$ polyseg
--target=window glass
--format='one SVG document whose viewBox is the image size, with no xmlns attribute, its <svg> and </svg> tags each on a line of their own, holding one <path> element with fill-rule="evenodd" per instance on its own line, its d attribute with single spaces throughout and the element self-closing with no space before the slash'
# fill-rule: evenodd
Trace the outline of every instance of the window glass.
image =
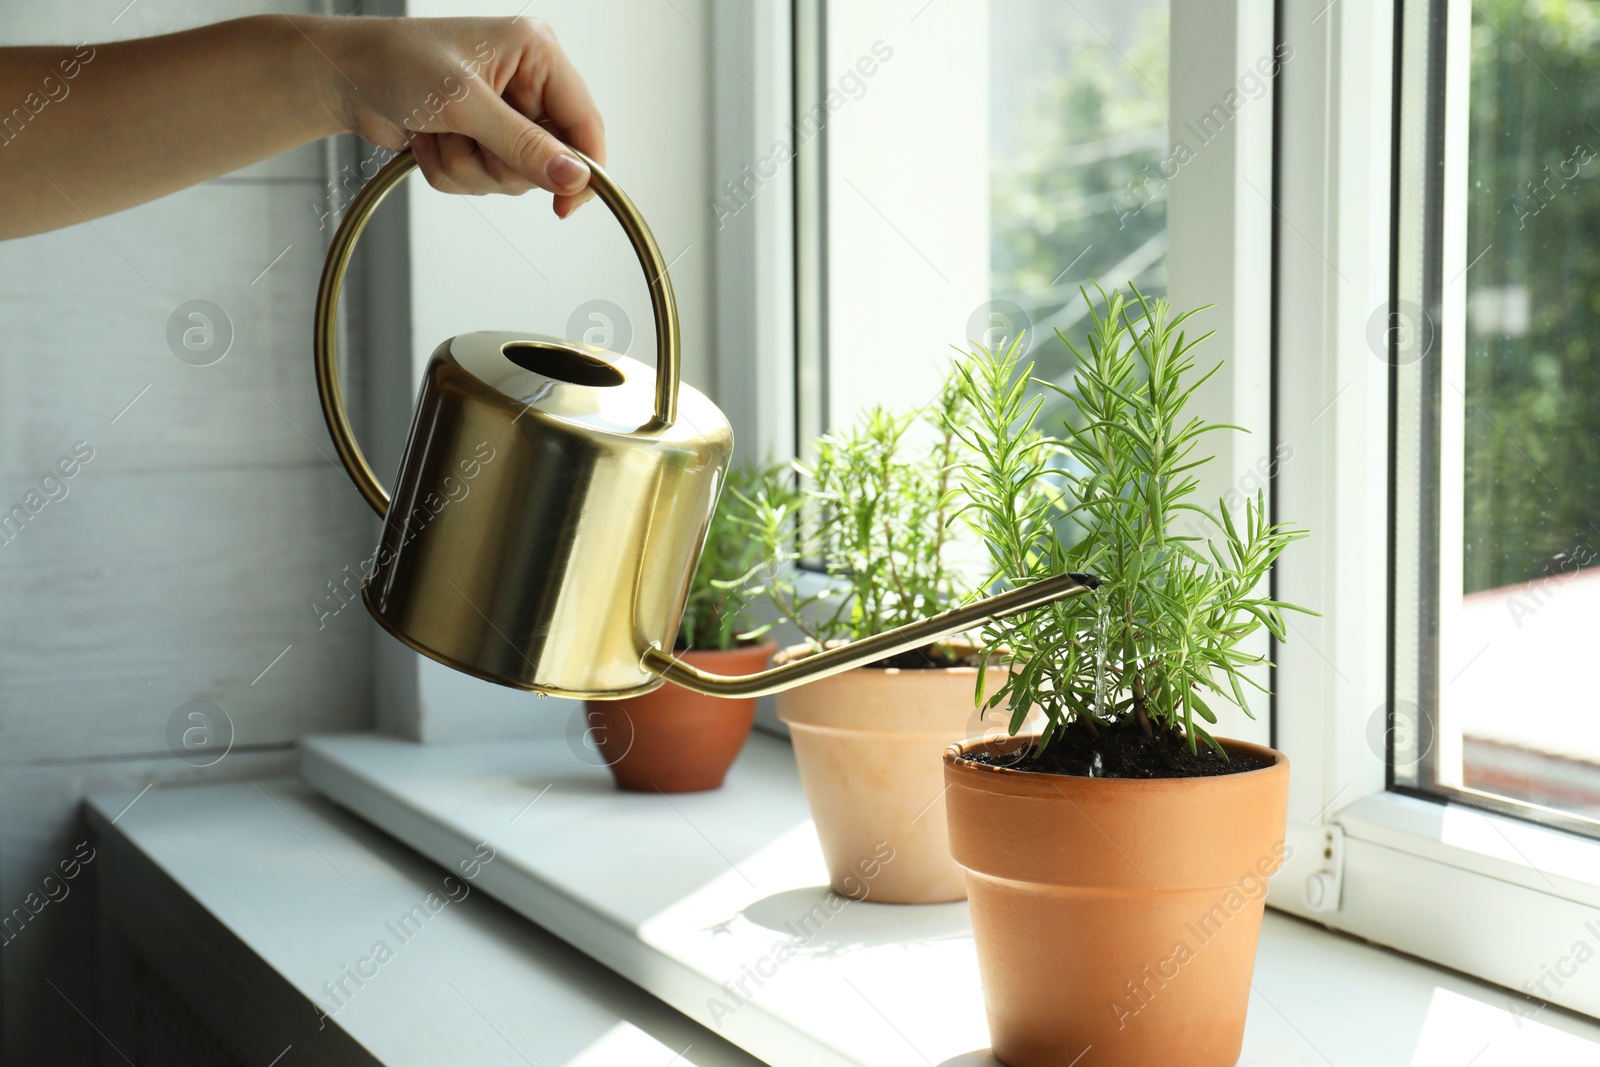
<svg viewBox="0 0 1600 1067">
<path fill-rule="evenodd" d="M 1153 295 L 1164 295 L 1166 247 L 1168 8 L 1166 0 L 993 0 L 955 4 L 909 0 L 902 3 L 801 5 L 798 25 L 797 125 L 808 130 L 823 107 L 822 133 L 799 147 L 799 233 L 821 232 L 827 239 L 800 245 L 798 268 L 800 425 L 802 437 L 849 422 L 870 403 L 905 405 L 929 399 L 956 343 L 994 341 L 1027 329 L 1040 373 L 1061 378 L 1071 369 L 1053 330 L 1081 334 L 1084 311 L 1078 287 L 1095 278 L 1108 286 L 1134 283 Z M 821 62 L 807 47 L 821 41 Z"/>
<path fill-rule="evenodd" d="M 1034 0 L 992 0 L 990 51 L 990 228 L 991 342 L 1013 326 L 1006 313 L 1015 305 L 1032 328 L 1040 374 L 1062 379 L 1071 372 L 1066 352 L 1053 338 L 1057 327 L 1076 339 L 1087 313 L 1079 288 L 1095 280 L 1108 288 L 1132 283 L 1153 297 L 1166 291 L 1166 180 L 1173 172 L 1168 145 L 1168 5 L 1166 0 L 1064 4 Z"/>
<path fill-rule="evenodd" d="M 1440 80 L 1466 94 L 1464 130 L 1464 167 L 1453 167 L 1448 147 L 1438 168 L 1446 187 L 1434 198 L 1425 225 L 1436 233 L 1421 245 L 1435 255 L 1447 244 L 1451 197 L 1464 204 L 1465 247 L 1460 264 L 1439 273 L 1435 299 L 1423 295 L 1397 360 L 1416 388 L 1412 404 L 1402 384 L 1396 445 L 1416 450 L 1399 456 L 1397 509 L 1437 510 L 1437 540 L 1421 532 L 1396 547 L 1438 567 L 1436 595 L 1400 588 L 1401 626 L 1413 626 L 1415 655 L 1425 661 L 1414 704 L 1397 692 L 1397 725 L 1396 782 L 1453 794 L 1560 824 L 1600 818 L 1600 703 L 1588 667 L 1600 644 L 1600 328 L 1600 130 L 1592 121 L 1600 95 L 1600 12 L 1592 5 L 1482 0 L 1471 8 L 1469 77 Z M 1419 455 L 1418 481 L 1408 487 L 1405 472 Z M 1446 100 L 1434 123 L 1452 121 Z"/>
</svg>

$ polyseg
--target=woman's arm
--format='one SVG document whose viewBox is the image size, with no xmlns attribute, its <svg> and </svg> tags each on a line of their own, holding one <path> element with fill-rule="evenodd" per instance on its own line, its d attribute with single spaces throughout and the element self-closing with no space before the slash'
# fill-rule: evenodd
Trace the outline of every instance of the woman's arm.
<svg viewBox="0 0 1600 1067">
<path fill-rule="evenodd" d="M 0 239 L 31 234 L 121 210 L 335 133 L 353 131 L 386 148 L 414 147 L 422 172 L 437 189 L 462 193 L 521 192 L 536 186 L 555 192 L 555 211 L 563 218 L 586 198 L 587 167 L 562 149 L 564 141 L 604 163 L 604 126 L 586 87 L 545 23 L 529 19 L 391 19 L 255 16 L 159 37 L 100 45 L 0 48 Z"/>
</svg>

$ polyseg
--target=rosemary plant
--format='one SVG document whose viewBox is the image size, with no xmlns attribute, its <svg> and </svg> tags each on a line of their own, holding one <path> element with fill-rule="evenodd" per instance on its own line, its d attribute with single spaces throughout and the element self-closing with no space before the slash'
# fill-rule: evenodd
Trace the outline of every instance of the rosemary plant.
<svg viewBox="0 0 1600 1067">
<path fill-rule="evenodd" d="M 754 636 L 746 633 L 744 611 L 751 597 L 749 578 L 761 564 L 763 549 L 746 535 L 744 514 L 751 489 L 768 477 L 768 472 L 732 468 L 709 526 L 705 545 L 693 575 L 676 643 L 679 649 L 729 649 Z"/>
<path fill-rule="evenodd" d="M 967 461 L 964 446 L 970 415 L 964 384 L 952 374 L 931 404 L 908 414 L 872 407 L 849 429 L 825 435 L 814 442 L 812 461 L 793 464 L 792 471 L 774 471 L 745 497 L 742 525 L 765 559 L 759 586 L 783 619 L 794 624 L 814 647 L 859 639 L 939 611 L 974 592 L 977 584 L 951 564 L 951 532 L 962 504 L 955 484 Z M 821 591 L 803 595 L 796 579 L 804 567 L 822 572 Z"/>
<path fill-rule="evenodd" d="M 1198 450 L 1211 433 L 1240 429 L 1185 416 L 1186 403 L 1217 368 L 1197 375 L 1192 351 L 1206 336 L 1189 341 L 1180 329 L 1193 312 L 1174 316 L 1164 302 L 1099 290 L 1103 312 L 1086 292 L 1092 320 L 1084 353 L 1058 333 L 1077 363 L 1070 388 L 1037 382 L 1066 398 L 1070 413 L 1058 437 L 1036 427 L 1044 396 L 1031 390 L 1033 365 L 1021 365 L 1021 337 L 992 351 L 978 346 L 957 366 L 960 386 L 975 415 L 964 435 L 975 456 L 964 468 L 968 518 L 983 536 L 1001 581 L 1015 585 L 1062 572 L 1087 571 L 1102 579 L 1098 592 L 985 627 L 986 651 L 1005 650 L 1013 668 L 991 696 L 980 672 L 977 701 L 990 707 L 1007 706 L 1013 734 L 1035 706 L 1046 718 L 1037 751 L 1073 728 L 1097 740 L 1109 729 L 1135 730 L 1141 742 L 1196 745 L 1197 739 L 1227 757 L 1202 724 L 1218 721 L 1209 703 L 1220 694 L 1248 711 L 1244 688 L 1263 689 L 1247 670 L 1264 662 L 1242 646 L 1262 628 L 1284 639 L 1283 609 L 1303 610 L 1263 595 L 1264 579 L 1283 549 L 1305 532 L 1268 520 L 1260 493 L 1235 517 L 1221 507 L 1219 536 L 1210 540 L 1172 532 L 1182 511 L 1207 512 L 1192 500 L 1199 484 L 1194 471 L 1213 457 Z"/>
</svg>

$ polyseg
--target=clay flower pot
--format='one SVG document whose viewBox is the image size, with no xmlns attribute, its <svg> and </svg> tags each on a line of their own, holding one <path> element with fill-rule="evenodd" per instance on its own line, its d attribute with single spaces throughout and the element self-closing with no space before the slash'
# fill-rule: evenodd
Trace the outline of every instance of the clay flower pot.
<svg viewBox="0 0 1600 1067">
<path fill-rule="evenodd" d="M 983 765 L 960 758 L 968 750 L 1015 751 L 1035 739 L 977 740 L 954 746 L 943 757 L 952 852 L 968 873 L 971 912 L 994 1055 L 1010 1067 L 1065 1065 L 1090 1045 L 1094 1067 L 1223 1067 L 1239 1058 L 1268 876 L 1284 859 L 1288 761 L 1280 752 L 1236 741 L 1221 741 L 1229 753 L 1248 753 L 1273 762 L 1258 770 L 1212 777 L 1152 779 L 1106 779 L 1051 775 Z"/>
<path fill-rule="evenodd" d="M 777 716 L 789 726 L 798 767 L 835 894 L 883 903 L 916 904 L 956 901 L 967 896 L 965 876 L 950 855 L 940 754 L 952 743 L 983 731 L 985 725 L 974 703 L 976 668 L 903 669 L 866 667 L 828 677 L 777 695 Z M 869 884 L 858 877 L 861 864 L 877 855 L 884 844 L 894 851 Z M 779 662 L 808 652 L 801 645 L 779 654 Z"/>
<path fill-rule="evenodd" d="M 620 789 L 635 791 L 677 793 L 718 789 L 752 729 L 755 699 L 723 699 L 699 694 L 668 683 L 644 695 L 616 701 L 589 701 L 585 707 L 589 728 Z M 738 675 L 764 670 L 777 646 L 770 638 L 760 644 L 724 650 L 693 650 L 677 653 L 681 660 L 708 672 Z"/>
</svg>

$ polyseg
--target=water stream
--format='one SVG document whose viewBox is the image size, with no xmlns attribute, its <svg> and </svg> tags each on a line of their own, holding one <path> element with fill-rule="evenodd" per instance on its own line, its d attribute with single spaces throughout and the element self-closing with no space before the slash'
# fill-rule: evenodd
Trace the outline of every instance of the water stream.
<svg viewBox="0 0 1600 1067">
<path fill-rule="evenodd" d="M 1106 697 L 1106 664 L 1107 660 L 1106 647 L 1110 610 L 1109 598 L 1096 591 L 1097 613 L 1094 647 L 1095 661 L 1095 700 L 1093 708 L 1094 717 L 1098 720 L 1104 717 Z"/>
<path fill-rule="evenodd" d="M 1110 599 L 1098 590 L 1094 595 L 1097 603 L 1097 612 L 1094 643 L 1095 667 L 1095 689 L 1093 711 L 1094 718 L 1101 721 L 1104 717 L 1106 700 L 1106 671 L 1107 655 L 1106 646 L 1110 612 Z M 1102 761 L 1100 752 L 1095 750 L 1088 777 L 1102 777 Z"/>
</svg>

